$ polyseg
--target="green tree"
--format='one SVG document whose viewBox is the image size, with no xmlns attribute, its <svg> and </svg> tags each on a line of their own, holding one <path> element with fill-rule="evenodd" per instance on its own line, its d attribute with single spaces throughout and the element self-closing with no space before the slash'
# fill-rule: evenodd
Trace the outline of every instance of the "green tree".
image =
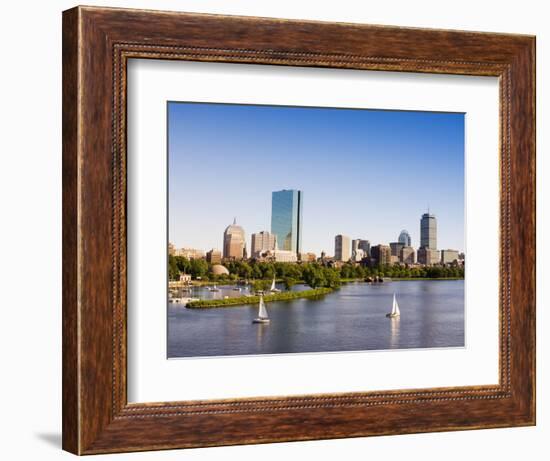
<svg viewBox="0 0 550 461">
<path fill-rule="evenodd" d="M 296 280 L 294 278 L 290 277 L 284 277 L 283 280 L 284 285 L 286 290 L 291 290 L 292 287 L 296 284 Z"/>
<path fill-rule="evenodd" d="M 179 278 L 180 272 L 178 268 L 177 262 L 176 258 L 172 255 L 169 255 L 168 260 L 168 272 L 169 280 L 176 280 Z"/>
</svg>

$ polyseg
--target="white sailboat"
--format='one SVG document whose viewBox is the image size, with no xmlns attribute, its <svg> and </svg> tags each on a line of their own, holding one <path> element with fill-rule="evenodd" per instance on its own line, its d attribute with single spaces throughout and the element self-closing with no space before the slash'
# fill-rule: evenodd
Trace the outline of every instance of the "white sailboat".
<svg viewBox="0 0 550 461">
<path fill-rule="evenodd" d="M 275 278 L 274 276 L 270 290 L 272 292 L 280 292 L 280 290 L 276 288 L 275 282 Z"/>
<path fill-rule="evenodd" d="M 400 315 L 400 311 L 398 303 L 396 299 L 395 293 L 394 292 L 393 299 L 392 309 L 390 313 L 386 314 L 386 317 L 393 318 L 399 317 Z"/>
<path fill-rule="evenodd" d="M 268 323 L 270 322 L 263 298 L 263 296 L 260 296 L 259 306 L 258 311 L 258 317 L 253 320 L 252 323 Z"/>
<path fill-rule="evenodd" d="M 211 292 L 216 292 L 220 291 L 216 284 L 213 284 L 215 285 L 211 288 L 210 289 Z"/>
</svg>

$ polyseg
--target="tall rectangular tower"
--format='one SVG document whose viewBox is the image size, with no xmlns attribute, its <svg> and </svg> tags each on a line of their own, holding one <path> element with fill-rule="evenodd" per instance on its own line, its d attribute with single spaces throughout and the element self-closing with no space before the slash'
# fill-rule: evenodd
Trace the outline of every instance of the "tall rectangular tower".
<svg viewBox="0 0 550 461">
<path fill-rule="evenodd" d="M 283 190 L 272 192 L 271 233 L 276 235 L 277 245 L 279 250 L 291 251 L 297 254 L 302 251 L 301 237 L 302 229 L 303 192 L 298 190 Z"/>
<path fill-rule="evenodd" d="M 426 213 L 422 215 L 420 223 L 420 247 L 436 250 L 437 248 L 437 224 L 435 215 Z"/>
<path fill-rule="evenodd" d="M 340 234 L 335 237 L 335 252 L 334 259 L 337 261 L 348 261 L 350 258 L 350 238 L 346 236 Z"/>
</svg>

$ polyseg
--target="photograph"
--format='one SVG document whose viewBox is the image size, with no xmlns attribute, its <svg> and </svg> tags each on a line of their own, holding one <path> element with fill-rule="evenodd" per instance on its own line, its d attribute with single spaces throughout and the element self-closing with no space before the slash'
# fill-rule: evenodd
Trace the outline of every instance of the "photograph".
<svg viewBox="0 0 550 461">
<path fill-rule="evenodd" d="M 445 348 L 465 347 L 465 272 L 464 201 L 465 113 L 328 107 L 314 107 L 169 101 L 167 105 L 168 232 L 167 305 L 167 358 L 180 358 Z"/>
</svg>

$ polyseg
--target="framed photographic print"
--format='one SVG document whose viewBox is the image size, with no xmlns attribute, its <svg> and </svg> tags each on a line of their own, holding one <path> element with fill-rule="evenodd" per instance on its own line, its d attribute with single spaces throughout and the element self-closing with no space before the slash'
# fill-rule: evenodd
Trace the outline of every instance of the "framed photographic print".
<svg viewBox="0 0 550 461">
<path fill-rule="evenodd" d="M 77 7 L 63 13 L 63 447 L 70 452 L 85 454 L 528 425 L 535 424 L 535 38 L 527 36 L 86 7 Z"/>
</svg>

